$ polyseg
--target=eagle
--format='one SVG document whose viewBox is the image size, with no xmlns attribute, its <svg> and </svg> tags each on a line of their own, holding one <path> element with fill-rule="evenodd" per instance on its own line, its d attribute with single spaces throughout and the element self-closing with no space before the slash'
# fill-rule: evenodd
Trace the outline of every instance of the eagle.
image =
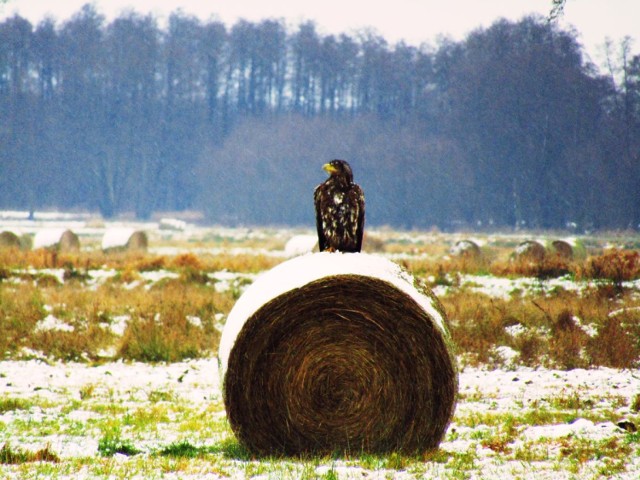
<svg viewBox="0 0 640 480">
<path fill-rule="evenodd" d="M 353 175 L 351 167 L 346 161 L 337 159 L 324 164 L 322 168 L 329 174 L 329 178 L 323 183 L 317 186 L 314 192 L 314 199 L 316 215 L 316 222 L 320 251 L 361 252 L 365 213 L 365 203 L 363 190 L 353 182 Z"/>
</svg>

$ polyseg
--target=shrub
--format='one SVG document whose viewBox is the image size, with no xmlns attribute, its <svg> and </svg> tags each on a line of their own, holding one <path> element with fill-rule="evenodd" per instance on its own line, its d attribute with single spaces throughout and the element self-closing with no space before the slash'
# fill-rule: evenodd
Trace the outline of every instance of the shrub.
<svg viewBox="0 0 640 480">
<path fill-rule="evenodd" d="M 591 257 L 587 260 L 583 273 L 584 277 L 595 279 L 602 279 L 610 281 L 620 289 L 623 282 L 632 280 L 640 277 L 640 255 L 637 251 L 621 250 L 614 250 L 599 256 Z"/>
</svg>

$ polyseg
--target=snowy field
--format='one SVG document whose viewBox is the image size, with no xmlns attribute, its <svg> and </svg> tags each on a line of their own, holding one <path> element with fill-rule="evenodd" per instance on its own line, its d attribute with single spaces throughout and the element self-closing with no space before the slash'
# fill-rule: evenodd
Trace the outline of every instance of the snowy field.
<svg viewBox="0 0 640 480">
<path fill-rule="evenodd" d="M 464 367 L 460 374 L 460 394 L 455 415 L 440 450 L 423 458 L 373 457 L 297 459 L 252 459 L 237 445 L 227 423 L 221 397 L 216 357 L 162 365 L 109 361 L 100 364 L 60 362 L 31 352 L 27 360 L 0 361 L 0 478 L 239 478 L 371 479 L 456 478 L 501 479 L 640 478 L 640 421 L 640 371 L 604 368 L 563 370 L 519 367 L 497 369 Z M 184 253 L 241 255 L 249 253 L 285 259 L 314 247 L 307 230 L 207 228 L 176 219 L 160 219 L 156 222 L 103 222 L 82 214 L 36 214 L 36 220 L 27 220 L 25 212 L 0 212 L 0 229 L 32 235 L 45 228 L 70 228 L 79 236 L 82 251 L 100 250 L 103 233 L 116 227 L 148 232 L 150 254 L 172 256 Z M 579 293 L 590 284 L 563 277 L 542 282 L 534 278 L 500 278 L 488 275 L 459 274 L 452 285 L 438 285 L 433 289 L 437 296 L 446 296 L 452 289 L 464 287 L 496 299 L 509 299 L 514 293 L 542 293 L 556 289 Z M 379 254 L 398 262 L 434 255 L 424 246 L 443 241 L 451 245 L 464 236 L 414 232 L 399 233 L 382 230 L 378 233 L 404 248 Z M 255 273 L 222 271 L 207 273 L 219 293 L 254 281 Z M 178 276 L 175 272 L 162 270 L 145 272 L 122 288 L 148 288 L 164 279 Z M 84 289 L 97 289 L 117 273 L 111 269 L 89 270 Z M 37 452 L 52 451 L 57 461 L 10 461 L 10 452 Z M 529 236 L 523 234 L 477 236 L 479 245 L 503 242 L 515 245 Z M 72 326 L 49 314 L 37 326 L 44 331 L 65 331 Z M 112 333 L 121 336 L 126 329 L 127 315 L 112 321 Z M 600 241 L 602 248 L 627 242 L 626 237 Z M 43 271 L 64 283 L 64 268 Z M 640 280 L 624 283 L 625 287 L 640 295 Z M 287 250 L 287 241 L 300 234 L 299 242 Z M 589 336 L 591 325 L 580 325 Z M 615 315 L 617 306 L 612 305 L 610 315 Z M 511 353 L 505 348 L 505 360 Z"/>
<path fill-rule="evenodd" d="M 601 478 L 604 472 L 616 471 L 615 478 L 639 478 L 640 458 L 637 454 L 637 437 L 620 427 L 633 413 L 629 406 L 640 389 L 640 372 L 605 369 L 564 371 L 520 369 L 514 371 L 467 369 L 460 374 L 460 399 L 454 419 L 436 460 L 412 462 L 392 469 L 382 461 L 362 460 L 264 461 L 235 458 L 232 452 L 221 452 L 216 447 L 229 433 L 225 423 L 215 360 L 201 360 L 164 365 L 110 363 L 99 366 L 65 363 L 50 364 L 34 361 L 6 361 L 0 364 L 2 397 L 23 400 L 25 407 L 0 414 L 0 442 L 34 451 L 48 447 L 60 457 L 60 463 L 33 465 L 1 465 L 1 478 L 35 478 L 44 471 L 60 478 L 343 478 L 479 478 L 494 479 L 517 478 L 553 479 L 564 478 Z M 167 459 L 157 452 L 184 441 L 210 453 L 190 462 Z M 126 438 L 137 451 L 135 455 L 116 454 L 105 458 L 99 451 L 99 442 L 111 433 L 121 440 Z M 633 448 L 617 458 L 611 453 L 614 447 L 624 449 L 626 443 Z M 586 461 L 581 457 L 599 449 L 602 455 Z M 328 477 L 329 470 L 337 477 Z"/>
</svg>

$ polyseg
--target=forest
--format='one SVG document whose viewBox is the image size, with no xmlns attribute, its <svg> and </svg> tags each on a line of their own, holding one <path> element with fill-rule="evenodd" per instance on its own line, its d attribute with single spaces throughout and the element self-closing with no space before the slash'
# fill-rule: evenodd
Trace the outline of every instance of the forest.
<svg viewBox="0 0 640 480">
<path fill-rule="evenodd" d="M 106 219 L 128 214 L 144 220 L 157 212 L 194 210 L 203 212 L 207 222 L 230 225 L 314 225 L 313 188 L 326 178 L 321 165 L 332 158 L 348 159 L 367 198 L 367 225 L 387 225 L 399 228 L 481 229 L 516 228 L 593 230 L 638 228 L 640 221 L 640 59 L 629 39 L 606 47 L 609 71 L 600 71 L 585 55 L 576 32 L 562 29 L 546 18 L 531 16 L 516 22 L 500 20 L 458 42 L 443 37 L 433 45 L 390 44 L 374 31 L 335 35 L 323 34 L 312 21 L 292 27 L 277 19 L 226 25 L 216 20 L 204 21 L 177 10 L 162 27 L 156 17 L 129 11 L 110 21 L 88 4 L 67 20 L 47 19 L 36 25 L 17 15 L 0 22 L 0 209 L 67 209 L 98 212 Z"/>
</svg>

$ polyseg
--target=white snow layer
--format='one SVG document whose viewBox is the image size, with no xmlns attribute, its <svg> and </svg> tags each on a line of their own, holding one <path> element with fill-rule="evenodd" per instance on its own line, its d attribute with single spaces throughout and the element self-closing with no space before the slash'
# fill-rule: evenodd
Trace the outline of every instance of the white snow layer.
<svg viewBox="0 0 640 480">
<path fill-rule="evenodd" d="M 66 229 L 62 228 L 52 228 L 48 229 L 44 229 L 37 231 L 34 237 L 33 242 L 33 249 L 52 247 L 59 243 Z"/>
<path fill-rule="evenodd" d="M 287 292 L 319 279 L 339 275 L 358 275 L 370 277 L 388 282 L 411 297 L 435 322 L 442 332 L 446 334 L 444 321 L 430 298 L 419 291 L 414 285 L 414 278 L 398 265 L 382 257 L 361 253 L 320 252 L 296 257 L 280 264 L 259 276 L 238 300 L 229 314 L 220 342 L 219 357 L 222 379 L 227 369 L 229 357 L 234 344 L 245 323 L 257 310 L 270 301 Z"/>
<path fill-rule="evenodd" d="M 103 237 L 101 246 L 103 250 L 114 248 L 118 248 L 125 247 L 131 237 L 136 231 L 132 228 L 123 227 L 121 228 L 111 228 L 106 231 Z"/>
</svg>

